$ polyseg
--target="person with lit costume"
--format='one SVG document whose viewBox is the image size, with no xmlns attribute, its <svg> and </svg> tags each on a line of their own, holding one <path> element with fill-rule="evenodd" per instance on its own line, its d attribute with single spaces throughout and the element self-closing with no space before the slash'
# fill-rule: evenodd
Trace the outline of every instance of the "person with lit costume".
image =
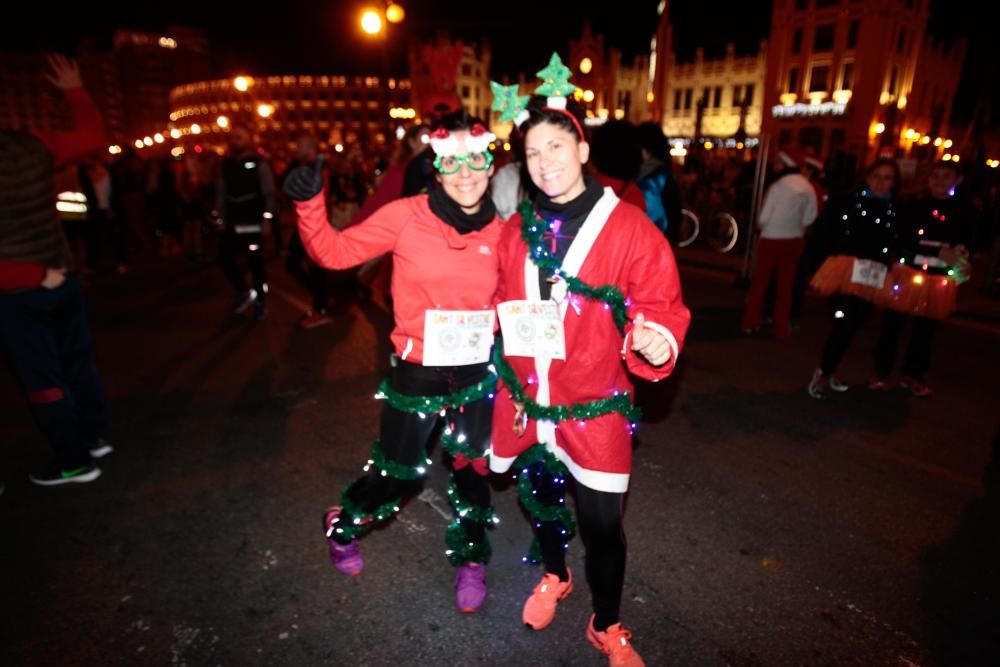
<svg viewBox="0 0 1000 667">
<path fill-rule="evenodd" d="M 493 398 L 497 381 L 489 360 L 495 320 L 492 301 L 497 281 L 497 251 L 502 225 L 487 194 L 493 158 L 488 145 L 496 138 L 478 120 L 461 111 L 442 118 L 431 136 L 438 186 L 430 193 L 392 201 L 357 225 L 340 232 L 327 225 L 322 183 L 322 161 L 295 169 L 286 180 L 285 191 L 295 202 L 300 236 L 311 258 L 326 269 L 345 269 L 391 251 L 394 264 L 392 286 L 395 326 L 390 336 L 395 349 L 391 379 L 383 381 L 375 397 L 386 401 L 381 418 L 381 434 L 363 475 L 344 490 L 339 505 L 328 509 L 323 520 L 333 565 L 344 574 L 359 574 L 364 567 L 357 539 L 399 509 L 404 497 L 411 496 L 430 463 L 426 449 L 438 426 L 443 423 L 442 447 L 450 455 L 453 469 L 449 492 L 457 517 L 447 530 L 448 558 L 457 567 L 456 604 L 463 612 L 479 609 L 486 597 L 485 566 L 492 552 L 485 530 L 497 521 L 490 500 L 485 453 L 489 447 Z"/>
<path fill-rule="evenodd" d="M 816 224 L 814 234 L 819 234 L 818 243 L 828 255 L 810 281 L 811 288 L 818 294 L 829 297 L 832 327 L 824 345 L 820 367 L 814 371 L 807 390 L 811 397 L 821 399 L 830 391 L 845 392 L 849 387 L 833 375 L 860 327 L 874 309 L 896 255 L 899 239 L 897 203 L 893 191 L 899 180 L 899 168 L 892 159 L 879 159 L 867 169 L 864 184 L 854 192 L 838 200 L 828 202 Z"/>
<path fill-rule="evenodd" d="M 659 381 L 672 373 L 691 315 L 682 302 L 678 272 L 669 244 L 653 223 L 636 207 L 623 201 L 582 172 L 590 150 L 578 116 L 568 109 L 566 95 L 574 90 L 569 71 L 554 53 L 533 99 L 517 95 L 517 86 L 506 86 L 493 105 L 503 120 L 516 120 L 524 137 L 526 165 L 532 181 L 541 191 L 534 201 L 524 201 L 504 229 L 500 247 L 500 279 L 496 299 L 503 339 L 494 346 L 494 357 L 501 379 L 495 409 L 490 469 L 500 473 L 518 469 L 520 497 L 532 518 L 537 540 L 529 559 L 544 562 L 545 574 L 522 610 L 526 625 L 539 631 L 552 621 L 558 602 L 572 591 L 572 576 L 565 562 L 566 542 L 575 529 L 573 516 L 564 505 L 567 486 L 575 490 L 577 514 L 586 550 L 586 577 L 592 592 L 594 611 L 587 628 L 587 639 L 615 665 L 643 665 L 618 617 L 627 555 L 621 516 L 632 465 L 632 434 L 639 414 L 633 405 L 630 372 L 646 380 Z"/>
<path fill-rule="evenodd" d="M 905 203 L 901 208 L 900 243 L 897 262 L 893 265 L 882 289 L 876 296 L 875 303 L 885 309 L 880 334 L 876 348 L 876 374 L 869 384 L 870 388 L 880 390 L 889 389 L 888 380 L 894 364 L 902 328 L 908 316 L 912 316 L 912 329 L 902 369 L 901 385 L 919 398 L 930 398 L 933 393 L 924 376 L 930 365 L 933 337 L 938 321 L 945 319 L 955 311 L 959 284 L 968 280 L 969 252 L 972 236 L 971 213 L 963 201 L 955 197 L 954 189 L 962 182 L 960 167 L 952 162 L 937 162 L 928 173 L 928 195 Z"/>
</svg>

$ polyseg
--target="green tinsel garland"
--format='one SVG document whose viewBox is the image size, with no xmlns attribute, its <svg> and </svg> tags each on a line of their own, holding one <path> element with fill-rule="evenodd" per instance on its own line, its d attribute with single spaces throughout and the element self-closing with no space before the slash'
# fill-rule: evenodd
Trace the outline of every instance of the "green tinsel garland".
<svg viewBox="0 0 1000 667">
<path fill-rule="evenodd" d="M 483 458 L 484 454 L 475 450 L 467 441 L 460 442 L 450 427 L 446 426 L 442 432 L 440 437 L 440 441 L 443 449 L 452 457 L 456 457 L 460 454 L 469 459 Z"/>
<path fill-rule="evenodd" d="M 354 484 L 350 484 L 341 495 L 342 515 L 353 517 L 353 523 L 337 522 L 335 532 L 347 540 L 353 539 L 367 532 L 375 523 L 386 519 L 399 510 L 400 497 L 380 505 L 374 512 L 368 513 L 355 504 L 348 495 Z M 374 465 L 380 470 L 382 475 L 402 480 L 414 480 L 426 475 L 426 469 L 424 464 L 409 466 L 391 461 L 384 454 L 377 439 L 373 444 L 371 457 L 363 468 L 366 472 Z M 425 452 L 423 456 L 425 464 L 431 464 L 430 460 Z"/>
<path fill-rule="evenodd" d="M 633 426 L 641 419 L 642 411 L 631 403 L 631 392 L 623 392 L 607 398 L 569 405 L 543 406 L 527 396 L 514 371 L 502 354 L 502 341 L 499 336 L 494 346 L 493 360 L 501 378 L 511 394 L 514 401 L 524 406 L 524 410 L 531 419 L 560 422 L 572 419 L 586 420 L 616 412 L 621 413 Z"/>
<path fill-rule="evenodd" d="M 570 473 L 563 463 L 558 460 L 541 442 L 524 451 L 513 463 L 521 468 L 518 478 L 519 498 L 522 504 L 536 522 L 555 522 L 567 543 L 575 533 L 576 526 L 572 513 L 564 504 L 565 492 L 561 494 L 560 503 L 556 505 L 547 505 L 538 500 L 533 492 L 531 477 L 531 467 L 539 463 L 544 466 L 544 474 L 554 477 L 568 477 Z M 532 541 L 527 555 L 522 558 L 525 563 L 535 564 L 541 563 L 541 553 L 537 537 Z"/>
<path fill-rule="evenodd" d="M 382 381 L 375 396 L 378 400 L 387 400 L 392 407 L 402 412 L 413 414 L 431 414 L 440 412 L 448 408 L 457 408 L 474 402 L 491 395 L 495 392 L 496 382 L 496 376 L 491 376 L 475 384 L 471 385 L 451 394 L 440 396 L 412 396 L 403 394 L 393 390 L 388 379 Z"/>
<path fill-rule="evenodd" d="M 521 232 L 522 237 L 528 246 L 532 261 L 541 269 L 552 275 L 560 276 L 566 281 L 569 292 L 605 303 L 610 308 L 616 325 L 620 332 L 624 331 L 625 324 L 628 322 L 626 300 L 622 293 L 614 285 L 592 286 L 574 276 L 570 276 L 563 271 L 561 262 L 547 250 L 542 238 L 548 224 L 537 215 L 532 204 L 528 199 L 517 205 L 523 221 Z"/>
<path fill-rule="evenodd" d="M 386 458 L 378 440 L 373 443 L 372 453 L 372 457 L 364 468 L 366 472 L 372 464 L 382 471 L 383 476 L 390 476 L 396 479 L 405 480 L 414 480 L 423 477 L 426 473 L 426 469 L 425 465 L 431 464 L 431 460 L 425 451 L 422 455 L 425 463 L 414 466 L 397 463 Z"/>
<path fill-rule="evenodd" d="M 491 545 L 488 536 L 484 534 L 481 541 L 472 541 L 467 527 L 470 522 L 482 524 L 491 528 L 497 521 L 493 507 L 483 507 L 474 505 L 466 500 L 460 492 L 452 474 L 447 493 L 450 501 L 456 513 L 456 517 L 446 530 L 447 557 L 454 566 L 469 563 L 487 564 L 492 554 Z"/>
</svg>

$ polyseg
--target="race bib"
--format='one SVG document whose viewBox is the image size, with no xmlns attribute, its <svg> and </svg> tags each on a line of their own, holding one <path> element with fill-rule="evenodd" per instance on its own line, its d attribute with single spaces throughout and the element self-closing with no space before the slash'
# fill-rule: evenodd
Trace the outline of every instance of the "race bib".
<svg viewBox="0 0 1000 667">
<path fill-rule="evenodd" d="M 462 366 L 483 363 L 489 360 L 493 337 L 495 314 L 493 310 L 473 311 L 427 310 L 425 314 L 423 366 Z"/>
<path fill-rule="evenodd" d="M 516 356 L 565 360 L 565 338 L 563 324 L 558 304 L 552 301 L 513 300 L 499 304 L 497 309 L 503 334 L 504 352 L 506 356 Z"/>
<path fill-rule="evenodd" d="M 878 289 L 883 288 L 887 272 L 886 266 L 876 261 L 859 259 L 855 259 L 853 265 L 851 282 Z"/>
</svg>

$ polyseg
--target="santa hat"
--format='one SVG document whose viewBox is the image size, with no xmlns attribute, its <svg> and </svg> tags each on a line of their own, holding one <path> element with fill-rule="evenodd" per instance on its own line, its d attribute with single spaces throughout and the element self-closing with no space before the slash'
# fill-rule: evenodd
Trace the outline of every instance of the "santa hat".
<svg viewBox="0 0 1000 667">
<path fill-rule="evenodd" d="M 805 157 L 801 150 L 794 146 L 787 146 L 779 150 L 778 157 L 787 167 L 800 167 L 804 162 Z"/>
<path fill-rule="evenodd" d="M 806 156 L 804 159 L 804 164 L 812 167 L 817 170 L 822 171 L 824 167 L 823 163 L 817 158 L 813 156 Z"/>
</svg>

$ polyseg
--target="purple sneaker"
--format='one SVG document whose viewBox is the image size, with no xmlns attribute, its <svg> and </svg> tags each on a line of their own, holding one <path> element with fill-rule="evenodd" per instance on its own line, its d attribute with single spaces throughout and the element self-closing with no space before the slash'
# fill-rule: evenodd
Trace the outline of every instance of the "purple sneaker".
<svg viewBox="0 0 1000 667">
<path fill-rule="evenodd" d="M 458 567 L 455 586 L 456 594 L 456 606 L 463 612 L 473 612 L 479 609 L 484 602 L 487 594 L 487 588 L 485 580 L 485 568 L 479 564 L 465 564 Z"/>
<path fill-rule="evenodd" d="M 364 564 L 362 556 L 356 539 L 344 546 L 332 538 L 333 526 L 341 511 L 341 507 L 332 507 L 324 514 L 324 528 L 328 543 L 330 559 L 335 568 L 342 573 L 353 576 L 361 573 Z"/>
</svg>

